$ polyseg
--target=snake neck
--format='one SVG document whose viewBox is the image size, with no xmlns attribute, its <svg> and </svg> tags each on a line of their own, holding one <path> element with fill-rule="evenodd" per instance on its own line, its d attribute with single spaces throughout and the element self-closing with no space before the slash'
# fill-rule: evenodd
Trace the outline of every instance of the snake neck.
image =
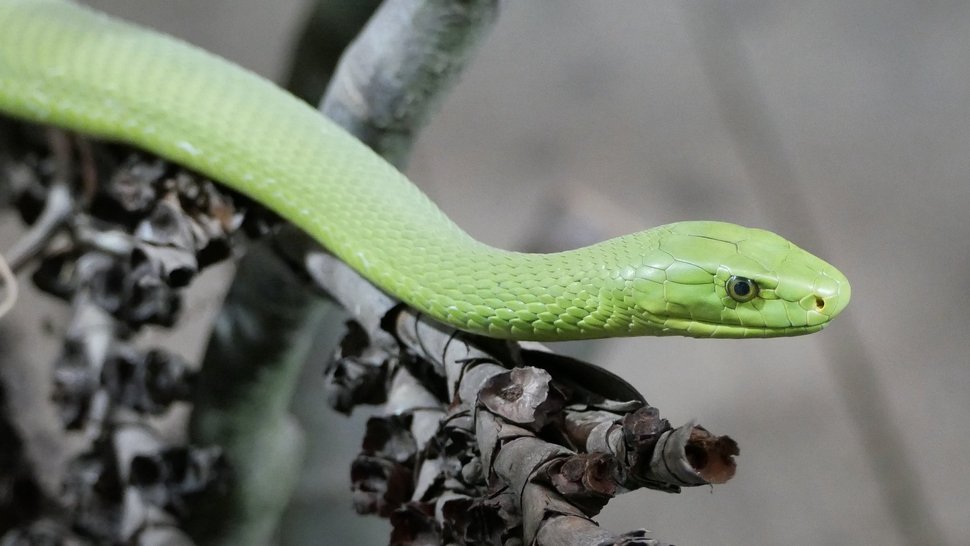
<svg viewBox="0 0 970 546">
<path fill-rule="evenodd" d="M 649 257 L 650 252 L 663 254 L 656 242 L 663 227 L 607 241 L 580 249 L 548 254 L 523 253 L 501 250 L 478 242 L 454 227 L 455 232 L 445 237 L 435 236 L 423 240 L 413 251 L 438 257 L 430 263 L 399 264 L 393 269 L 400 274 L 392 279 L 376 279 L 380 285 L 387 284 L 391 293 L 411 295 L 404 298 L 408 304 L 459 329 L 489 336 L 521 340 L 547 341 L 566 339 L 581 339 L 663 333 L 661 324 L 649 321 L 633 301 L 640 272 L 627 264 L 652 262 L 662 256 Z M 635 251 L 636 259 L 628 258 Z"/>
</svg>

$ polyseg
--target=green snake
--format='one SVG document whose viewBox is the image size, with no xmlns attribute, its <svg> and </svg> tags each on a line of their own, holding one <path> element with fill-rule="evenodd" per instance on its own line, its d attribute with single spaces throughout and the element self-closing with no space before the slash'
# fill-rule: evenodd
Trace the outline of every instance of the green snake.
<svg viewBox="0 0 970 546">
<path fill-rule="evenodd" d="M 845 308 L 850 298 L 850 284 L 836 268 L 771 232 L 715 221 L 687 221 L 664 225 L 583 248 L 550 254 L 513 252 L 491 247 L 468 236 L 399 171 L 309 106 L 264 79 L 193 46 L 63 0 L 0 0 L 0 113 L 128 144 L 170 159 L 254 198 L 303 230 L 381 289 L 424 313 L 458 329 L 494 337 L 546 341 L 637 335 L 680 335 L 723 338 L 790 336 L 818 331 Z"/>
</svg>

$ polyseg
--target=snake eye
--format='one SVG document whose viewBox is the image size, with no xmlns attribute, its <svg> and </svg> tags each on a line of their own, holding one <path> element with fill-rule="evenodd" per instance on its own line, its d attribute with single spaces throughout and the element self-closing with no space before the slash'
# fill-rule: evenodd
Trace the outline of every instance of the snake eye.
<svg viewBox="0 0 970 546">
<path fill-rule="evenodd" d="M 736 301 L 743 303 L 753 300 L 758 294 L 759 290 L 758 285 L 752 280 L 744 277 L 736 276 L 731 276 L 726 283 L 726 289 L 729 296 Z"/>
</svg>

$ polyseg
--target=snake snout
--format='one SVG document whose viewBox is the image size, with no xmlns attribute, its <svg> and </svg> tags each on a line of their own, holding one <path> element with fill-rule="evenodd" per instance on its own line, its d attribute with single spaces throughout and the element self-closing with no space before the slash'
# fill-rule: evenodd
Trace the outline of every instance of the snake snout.
<svg viewBox="0 0 970 546">
<path fill-rule="evenodd" d="M 847 279 L 837 271 L 830 271 L 816 281 L 813 299 L 814 310 L 830 320 L 839 314 L 848 305 L 851 295 L 851 288 Z"/>
</svg>

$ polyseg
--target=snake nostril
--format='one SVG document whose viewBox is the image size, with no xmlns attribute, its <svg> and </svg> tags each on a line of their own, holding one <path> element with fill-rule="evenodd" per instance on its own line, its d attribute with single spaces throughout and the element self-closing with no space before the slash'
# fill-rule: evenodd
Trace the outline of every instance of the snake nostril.
<svg viewBox="0 0 970 546">
<path fill-rule="evenodd" d="M 820 297 L 816 296 L 815 300 L 815 304 L 816 308 L 820 311 L 824 309 L 826 304 L 824 299 Z"/>
</svg>

